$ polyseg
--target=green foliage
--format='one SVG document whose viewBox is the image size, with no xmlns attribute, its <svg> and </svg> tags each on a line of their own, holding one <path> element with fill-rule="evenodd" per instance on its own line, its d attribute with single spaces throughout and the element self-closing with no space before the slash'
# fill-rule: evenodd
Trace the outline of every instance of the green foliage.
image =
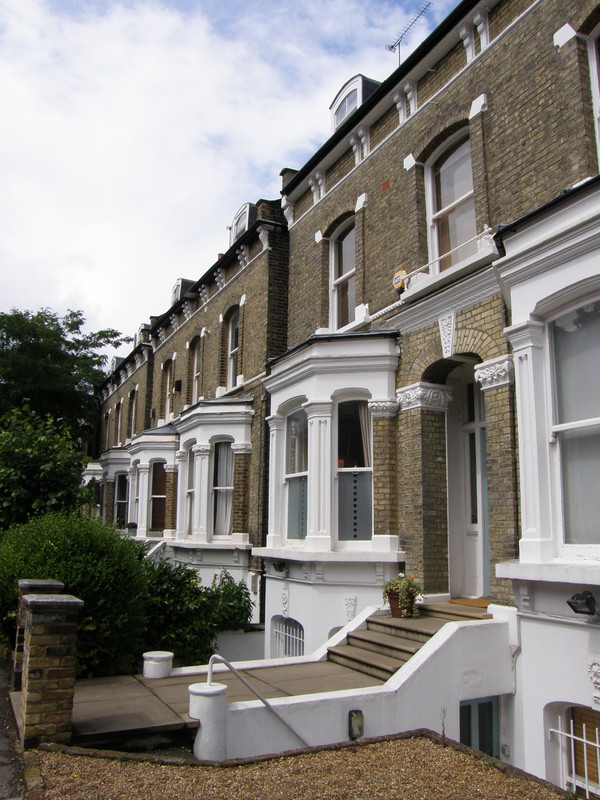
<svg viewBox="0 0 600 800">
<path fill-rule="evenodd" d="M 196 572 L 185 565 L 162 561 L 155 562 L 144 561 L 148 584 L 147 626 L 146 628 L 144 650 L 165 650 L 173 652 L 176 660 L 179 664 L 191 664 L 206 663 L 212 654 L 215 637 L 215 632 L 211 617 L 212 597 L 201 584 Z"/>
<path fill-rule="evenodd" d="M 0 620 L 14 614 L 17 604 L 19 579 L 55 579 L 64 583 L 64 591 L 85 601 L 79 620 L 77 670 L 79 677 L 110 675 L 131 667 L 140 657 L 143 646 L 142 635 L 144 627 L 147 592 L 147 578 L 137 545 L 129 539 L 122 538 L 115 529 L 96 520 L 72 514 L 49 513 L 44 516 L 30 519 L 27 523 L 14 526 L 0 535 Z"/>
<path fill-rule="evenodd" d="M 85 459 L 80 449 L 72 437 L 68 427 L 62 420 L 54 420 L 49 416 L 43 418 L 26 406 L 11 411 L 0 417 L 0 530 L 13 524 L 25 522 L 28 518 L 51 510 L 62 511 L 75 509 L 81 501 L 80 481 Z"/>
<path fill-rule="evenodd" d="M 93 389 L 105 378 L 103 370 L 107 356 L 100 351 L 107 347 L 117 347 L 130 340 L 111 328 L 92 333 L 82 333 L 85 320 L 82 312 L 70 310 L 62 317 L 49 309 L 42 309 L 36 313 L 13 309 L 7 313 L 0 313 L 0 414 L 21 406 L 26 399 L 32 409 L 44 417 L 48 413 L 63 419 L 80 438 L 93 432 L 98 409 Z"/>
<path fill-rule="evenodd" d="M 214 594 L 213 617 L 213 623 L 217 631 L 240 629 L 247 625 L 251 617 L 253 604 L 249 590 L 244 581 L 236 583 L 232 576 L 223 568 L 219 575 L 215 575 L 212 582 L 211 590 Z"/>
<path fill-rule="evenodd" d="M 214 578 L 210 587 L 202 586 L 195 570 L 184 565 L 165 561 L 145 562 L 148 579 L 148 620 L 145 638 L 145 650 L 162 649 L 173 652 L 178 664 L 193 664 L 206 663 L 214 651 L 214 645 L 218 631 L 243 628 L 251 618 L 252 606 L 249 590 L 243 580 L 238 583 L 224 570 Z"/>
</svg>

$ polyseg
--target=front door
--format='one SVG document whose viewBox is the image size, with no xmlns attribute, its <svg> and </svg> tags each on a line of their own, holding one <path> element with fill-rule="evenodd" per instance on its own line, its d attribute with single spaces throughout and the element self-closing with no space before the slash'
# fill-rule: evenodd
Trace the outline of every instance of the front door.
<svg viewBox="0 0 600 800">
<path fill-rule="evenodd" d="M 489 559 L 486 466 L 486 445 L 483 395 L 474 379 L 473 364 L 465 364 L 452 372 L 447 381 L 454 395 L 448 411 L 447 426 L 448 520 L 449 544 L 449 571 L 450 591 L 451 597 L 477 597 L 489 594 Z"/>
</svg>

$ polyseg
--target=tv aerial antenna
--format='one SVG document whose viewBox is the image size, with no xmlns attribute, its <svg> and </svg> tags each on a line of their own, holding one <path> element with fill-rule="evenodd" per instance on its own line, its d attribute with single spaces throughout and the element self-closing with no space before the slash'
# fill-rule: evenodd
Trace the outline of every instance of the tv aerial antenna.
<svg viewBox="0 0 600 800">
<path fill-rule="evenodd" d="M 385 46 L 386 50 L 390 52 L 394 52 L 398 51 L 399 65 L 401 62 L 401 44 L 405 37 L 422 16 L 425 14 L 432 4 L 431 0 L 427 0 L 413 16 L 398 36 L 394 42 Z"/>
</svg>

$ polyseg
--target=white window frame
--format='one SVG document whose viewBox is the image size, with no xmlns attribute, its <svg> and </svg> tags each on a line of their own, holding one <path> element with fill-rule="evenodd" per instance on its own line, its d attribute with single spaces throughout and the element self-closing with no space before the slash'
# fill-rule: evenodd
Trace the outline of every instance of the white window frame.
<svg viewBox="0 0 600 800">
<path fill-rule="evenodd" d="M 118 512 L 119 506 L 124 505 L 125 514 L 124 515 L 124 525 L 121 527 L 125 528 L 128 522 L 129 490 L 128 475 L 125 473 L 117 473 L 115 476 L 114 503 L 113 517 L 115 524 L 117 524 L 118 518 Z M 125 484 L 125 499 L 119 499 L 119 484 L 123 482 L 123 479 Z"/>
<path fill-rule="evenodd" d="M 352 217 L 337 228 L 330 241 L 330 316 L 332 329 L 343 331 L 355 325 L 357 305 L 356 298 L 356 231 L 355 218 Z M 352 229 L 354 233 L 354 268 L 336 278 L 339 260 L 339 246 Z M 338 303 L 341 289 L 352 281 L 354 282 L 354 301 L 352 318 L 344 325 L 340 325 Z"/>
<path fill-rule="evenodd" d="M 237 380 L 239 359 L 239 332 L 240 313 L 238 307 L 231 315 L 227 322 L 227 380 L 226 384 L 228 390 L 235 388 L 237 384 Z M 237 341 L 234 340 L 234 336 L 237 331 Z"/>
<path fill-rule="evenodd" d="M 161 528 L 153 529 L 154 504 L 156 500 L 164 500 L 165 508 L 165 517 L 164 524 L 166 528 L 166 502 L 167 498 L 166 491 L 166 462 L 164 461 L 159 460 L 150 462 L 149 479 L 149 504 L 148 527 L 148 534 L 150 531 L 155 532 Z M 154 494 L 154 470 L 157 465 L 162 465 L 163 469 L 165 472 L 165 494 Z"/>
<path fill-rule="evenodd" d="M 132 439 L 135 434 L 136 419 L 137 403 L 137 387 L 131 391 L 129 395 L 129 417 L 128 421 L 129 427 L 128 434 L 128 438 Z"/>
<path fill-rule="evenodd" d="M 289 412 L 285 420 L 284 459 L 285 510 L 284 508 L 285 519 L 286 540 L 291 544 L 302 542 L 306 539 L 308 528 L 308 483 L 309 465 L 308 442 L 308 419 L 303 408 L 296 408 Z M 288 457 L 290 444 L 289 437 L 289 426 L 291 418 L 301 410 L 306 418 L 306 448 L 307 452 L 306 461 L 306 470 L 298 472 L 288 472 Z M 289 527 L 290 481 L 301 480 L 303 477 L 306 481 L 306 494 L 305 525 L 304 535 L 290 537 Z"/>
<path fill-rule="evenodd" d="M 164 365 L 164 390 L 165 394 L 164 398 L 165 406 L 165 411 L 164 420 L 166 424 L 170 421 L 172 414 L 172 400 L 171 396 L 172 390 L 173 364 L 173 360 L 168 360 Z"/>
<path fill-rule="evenodd" d="M 561 433 L 576 430 L 600 431 L 600 417 L 562 423 L 558 422 L 558 412 L 556 392 L 557 388 L 554 355 L 554 344 L 552 332 L 552 326 L 555 321 L 581 308 L 600 302 L 600 296 L 596 295 L 588 298 L 580 298 L 578 301 L 562 307 L 546 319 L 546 338 L 545 370 L 548 377 L 547 382 L 549 389 L 546 394 L 547 416 L 549 426 L 548 437 L 549 444 L 551 492 L 554 504 L 554 518 L 557 522 L 556 540 L 559 554 L 568 558 L 586 556 L 598 557 L 600 550 L 600 524 L 597 544 L 569 543 L 565 542 L 565 525 L 563 495 L 563 479 L 561 461 Z"/>
<path fill-rule="evenodd" d="M 201 348 L 202 340 L 198 338 L 193 348 L 192 357 L 192 404 L 196 403 L 201 399 L 200 392 L 201 384 L 200 386 L 201 370 Z"/>
<path fill-rule="evenodd" d="M 588 56 L 592 99 L 596 140 L 597 157 L 600 163 L 600 25 L 598 25 L 589 37 L 587 42 L 588 48 Z"/>
<path fill-rule="evenodd" d="M 351 395 L 337 398 L 335 400 L 331 438 L 331 444 L 332 472 L 334 480 L 333 507 L 334 523 L 333 528 L 337 547 L 341 549 L 363 549 L 366 543 L 373 540 L 374 532 L 373 487 L 373 433 L 372 416 L 368 408 L 368 398 L 364 396 L 357 396 Z M 340 485 L 340 475 L 354 474 L 369 474 L 371 478 L 371 506 L 370 510 L 371 528 L 369 537 L 353 539 L 340 537 L 340 513 L 339 509 Z M 369 457 L 370 465 L 363 467 L 340 467 L 338 462 L 339 456 L 339 410 L 341 405 L 351 402 L 365 403 L 367 410 L 367 419 L 369 430 Z"/>
<path fill-rule="evenodd" d="M 430 264 L 429 275 L 436 276 L 458 268 L 465 262 L 473 258 L 473 252 L 467 252 L 442 270 L 439 264 L 448 254 L 460 249 L 472 239 L 470 238 L 461 243 L 453 250 L 442 253 L 439 246 L 439 221 L 445 219 L 451 211 L 472 200 L 474 211 L 474 185 L 472 169 L 472 153 L 470 148 L 471 178 L 471 189 L 439 210 L 436 206 L 435 167 L 444 156 L 448 157 L 466 141 L 470 142 L 469 131 L 463 130 L 445 141 L 431 156 L 426 166 L 425 175 L 426 209 L 428 236 L 429 260 Z M 473 236 L 475 252 L 477 248 L 477 231 L 475 230 Z"/>
<path fill-rule="evenodd" d="M 190 538 L 193 534 L 194 513 L 195 495 L 195 474 L 196 470 L 195 455 L 193 448 L 195 443 L 193 442 L 187 449 L 186 453 L 185 468 L 185 533 Z"/>
<path fill-rule="evenodd" d="M 211 479 L 210 490 L 211 500 L 210 505 L 211 513 L 210 517 L 211 535 L 216 539 L 230 537 L 233 531 L 233 501 L 235 470 L 235 456 L 232 447 L 233 442 L 228 439 L 220 439 L 212 442 L 212 455 L 210 467 L 210 473 Z M 224 446 L 228 446 L 230 450 L 232 462 L 232 479 L 230 485 L 221 485 L 215 481 L 215 470 L 217 463 L 217 449 Z M 226 532 L 216 532 L 215 516 L 218 504 L 217 499 L 222 496 L 226 498 L 225 502 L 229 503 L 229 513 L 230 519 L 229 530 Z"/>
</svg>

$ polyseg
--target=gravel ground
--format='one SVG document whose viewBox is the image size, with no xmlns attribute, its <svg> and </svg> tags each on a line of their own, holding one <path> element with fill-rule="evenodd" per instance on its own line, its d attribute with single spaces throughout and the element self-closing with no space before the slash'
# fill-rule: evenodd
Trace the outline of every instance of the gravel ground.
<svg viewBox="0 0 600 800">
<path fill-rule="evenodd" d="M 93 758 L 39 750 L 36 754 L 44 784 L 43 800 L 211 800 L 377 800 L 381 797 L 390 800 L 554 800 L 565 795 L 538 781 L 510 776 L 486 761 L 450 746 L 444 747 L 426 738 L 413 738 L 388 741 L 298 755 L 227 767 L 161 765 L 120 759 Z"/>
</svg>

